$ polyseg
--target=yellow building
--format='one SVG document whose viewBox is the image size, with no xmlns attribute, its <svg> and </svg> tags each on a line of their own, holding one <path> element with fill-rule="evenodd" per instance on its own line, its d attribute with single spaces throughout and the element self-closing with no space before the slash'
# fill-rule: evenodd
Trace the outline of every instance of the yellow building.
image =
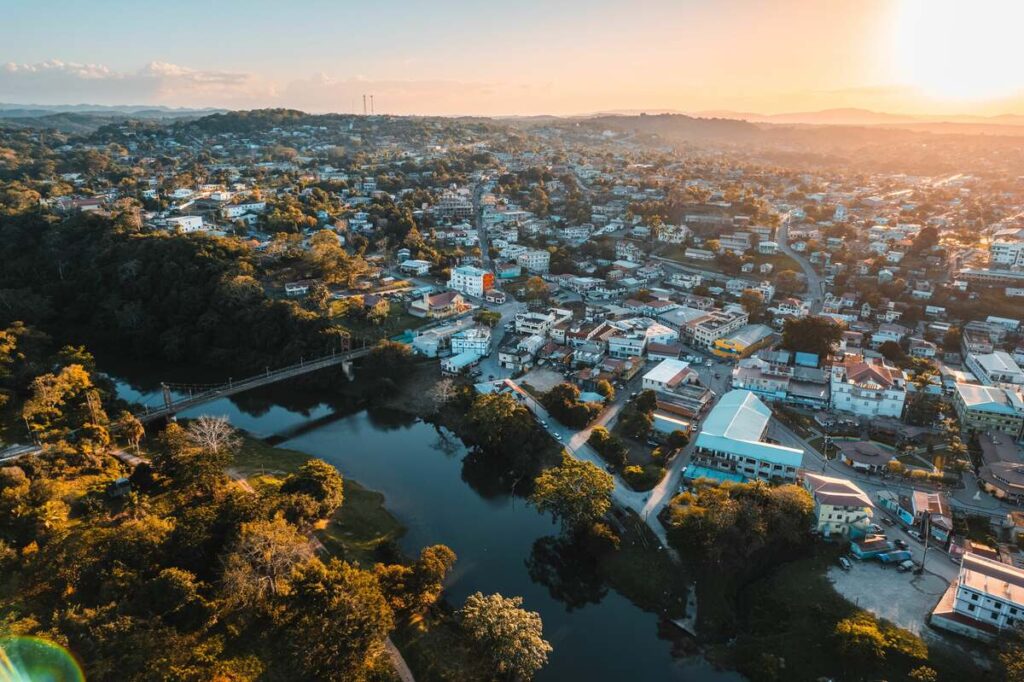
<svg viewBox="0 0 1024 682">
<path fill-rule="evenodd" d="M 769 343 L 774 337 L 773 331 L 768 326 L 757 324 L 750 324 L 743 327 L 730 336 L 717 339 L 711 347 L 711 352 L 719 357 L 737 359 L 746 357 Z"/>
</svg>

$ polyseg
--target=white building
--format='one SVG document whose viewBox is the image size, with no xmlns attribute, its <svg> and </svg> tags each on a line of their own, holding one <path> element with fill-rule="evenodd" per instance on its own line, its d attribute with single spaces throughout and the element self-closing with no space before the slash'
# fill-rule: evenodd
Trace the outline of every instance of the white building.
<svg viewBox="0 0 1024 682">
<path fill-rule="evenodd" d="M 796 481 L 797 469 L 802 465 L 803 450 L 766 442 L 765 437 L 772 411 L 752 392 L 744 390 L 734 390 L 727 392 L 708 414 L 695 441 L 694 463 L 727 473 L 740 475 L 747 479 Z"/>
<path fill-rule="evenodd" d="M 998 238 L 991 243 L 989 248 L 990 258 L 990 264 L 994 266 L 1011 267 L 1024 267 L 1024 240 L 1014 239 L 1002 239 Z"/>
<path fill-rule="evenodd" d="M 692 380 L 697 375 L 689 366 L 688 362 L 675 359 L 665 359 L 643 376 L 642 383 L 643 390 L 665 391 Z"/>
<path fill-rule="evenodd" d="M 858 355 L 847 354 L 841 362 L 837 362 L 833 365 L 830 383 L 832 408 L 864 417 L 901 417 L 906 397 L 906 377 L 902 370 L 889 365 L 879 358 L 868 358 Z"/>
<path fill-rule="evenodd" d="M 224 206 L 221 211 L 223 216 L 228 219 L 234 219 L 248 213 L 262 214 L 266 208 L 266 201 L 251 201 Z"/>
<path fill-rule="evenodd" d="M 529 271 L 535 273 L 548 273 L 550 268 L 550 253 L 545 250 L 530 250 L 522 253 L 516 257 L 516 262 Z"/>
<path fill-rule="evenodd" d="M 474 266 L 463 265 L 452 269 L 448 284 L 450 288 L 465 294 L 482 298 L 487 290 L 494 287 L 494 277 L 492 273 Z"/>
<path fill-rule="evenodd" d="M 994 385 L 1002 383 L 1017 384 L 1024 384 L 1024 372 L 1009 353 L 997 350 L 991 353 L 983 354 L 969 353 L 964 361 L 966 365 L 985 385 Z"/>
<path fill-rule="evenodd" d="M 411 259 L 403 262 L 399 265 L 399 269 L 404 273 L 418 276 L 427 275 L 432 265 L 430 261 Z"/>
<path fill-rule="evenodd" d="M 172 231 L 177 231 L 183 233 L 191 233 L 205 229 L 203 218 L 200 216 L 177 216 L 166 219 L 167 224 Z"/>
<path fill-rule="evenodd" d="M 492 335 L 491 330 L 483 326 L 469 328 L 458 332 L 451 337 L 451 346 L 453 354 L 459 354 L 467 352 L 472 352 L 477 353 L 481 357 L 489 354 Z"/>
<path fill-rule="evenodd" d="M 1024 616 L 1024 570 L 968 551 L 963 557 L 958 578 L 950 586 L 931 614 L 931 625 L 975 639 L 991 641 L 1003 631 L 1019 626 Z"/>
</svg>

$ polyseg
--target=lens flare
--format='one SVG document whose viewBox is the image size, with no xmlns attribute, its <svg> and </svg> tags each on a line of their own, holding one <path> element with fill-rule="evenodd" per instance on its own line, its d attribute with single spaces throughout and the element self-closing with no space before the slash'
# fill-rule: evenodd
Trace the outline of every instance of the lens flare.
<svg viewBox="0 0 1024 682">
<path fill-rule="evenodd" d="M 84 682 L 85 678 L 81 668 L 70 652 L 54 642 L 35 637 L 18 636 L 0 638 L 0 682 Z"/>
</svg>

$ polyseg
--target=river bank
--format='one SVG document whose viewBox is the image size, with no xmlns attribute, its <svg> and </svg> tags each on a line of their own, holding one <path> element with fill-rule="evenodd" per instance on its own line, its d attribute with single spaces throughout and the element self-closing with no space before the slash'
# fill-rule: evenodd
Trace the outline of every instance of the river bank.
<svg viewBox="0 0 1024 682">
<path fill-rule="evenodd" d="M 353 492 L 357 481 L 369 493 L 361 502 L 346 492 L 349 527 L 340 521 L 318 531 L 329 545 L 331 526 L 342 529 L 334 539 L 347 547 L 347 556 L 364 564 L 382 556 L 393 561 L 393 550 L 412 558 L 424 547 L 441 542 L 454 550 L 459 559 L 446 585 L 445 598 L 452 609 L 475 591 L 523 597 L 524 607 L 542 614 L 545 635 L 554 647 L 548 665 L 537 674 L 537 681 L 584 678 L 592 680 L 647 679 L 717 681 L 739 679 L 717 669 L 679 644 L 681 633 L 662 614 L 674 609 L 667 578 L 677 573 L 646 536 L 624 532 L 621 552 L 594 560 L 559 542 L 555 526 L 524 500 L 525 482 L 511 494 L 515 481 L 503 480 L 502 471 L 471 465 L 470 449 L 446 423 L 432 418 L 436 405 L 428 391 L 439 378 L 436 362 L 418 366 L 397 389 L 387 394 L 331 376 L 322 377 L 320 390 L 305 383 L 233 396 L 181 414 L 183 420 L 204 414 L 222 415 L 262 444 L 258 451 L 248 451 L 245 464 L 257 485 L 274 483 L 258 477 L 298 465 L 307 457 L 318 457 L 337 467 Z M 453 623 L 443 611 L 410 629 L 402 627 L 392 635 L 420 682 L 436 679 L 460 680 L 480 679 L 471 666 L 456 663 Z M 121 380 L 117 383 L 119 396 L 140 402 L 160 400 L 158 380 Z M 624 528 L 643 526 L 626 518 Z"/>
</svg>

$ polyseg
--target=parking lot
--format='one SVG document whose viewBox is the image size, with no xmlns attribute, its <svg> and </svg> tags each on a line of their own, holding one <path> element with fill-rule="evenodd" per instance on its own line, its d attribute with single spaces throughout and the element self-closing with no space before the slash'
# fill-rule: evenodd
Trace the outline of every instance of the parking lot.
<svg viewBox="0 0 1024 682">
<path fill-rule="evenodd" d="M 929 573 L 900 572 L 893 566 L 886 566 L 876 561 L 855 561 L 848 572 L 836 566 L 829 569 L 828 577 L 837 591 L 854 604 L 921 636 L 927 640 L 946 642 L 945 638 L 927 626 L 927 617 L 949 585 L 945 580 Z"/>
</svg>

